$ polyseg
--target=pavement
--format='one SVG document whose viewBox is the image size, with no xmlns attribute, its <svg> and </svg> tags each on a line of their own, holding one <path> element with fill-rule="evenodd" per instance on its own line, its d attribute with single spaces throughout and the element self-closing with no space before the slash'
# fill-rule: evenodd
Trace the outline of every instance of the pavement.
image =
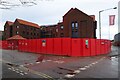
<svg viewBox="0 0 120 80">
<path fill-rule="evenodd" d="M 118 74 L 120 70 L 119 71 L 118 64 L 119 60 L 118 62 L 120 48 L 118 47 L 112 46 L 112 51 L 110 54 L 98 56 L 90 57 L 72 57 L 62 56 L 48 55 L 44 55 L 44 57 L 43 61 L 39 62 L 36 62 L 37 60 L 41 55 L 42 54 L 29 53 L 23 52 L 19 52 L 16 50 L 1 50 L 2 52 L 2 58 L 0 61 L 0 62 L 2 66 L 2 78 L 3 78 L 7 79 L 12 78 L 16 80 L 16 78 L 18 78 L 22 80 L 25 79 L 33 80 L 34 79 L 43 80 L 41 79 L 52 80 L 66 80 L 71 79 L 69 80 L 78 79 L 78 80 L 85 79 L 97 79 L 102 80 L 104 79 L 119 80 L 118 78 L 119 76 Z"/>
</svg>

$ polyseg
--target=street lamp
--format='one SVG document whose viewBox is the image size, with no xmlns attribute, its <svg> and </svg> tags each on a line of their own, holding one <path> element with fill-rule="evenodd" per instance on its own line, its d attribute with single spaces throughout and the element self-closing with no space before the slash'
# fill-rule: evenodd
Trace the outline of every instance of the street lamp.
<svg viewBox="0 0 120 80">
<path fill-rule="evenodd" d="M 113 7 L 115 8 L 111 8 L 99 11 L 99 34 L 101 40 L 101 12 L 113 9 L 117 9 L 117 7 Z"/>
</svg>

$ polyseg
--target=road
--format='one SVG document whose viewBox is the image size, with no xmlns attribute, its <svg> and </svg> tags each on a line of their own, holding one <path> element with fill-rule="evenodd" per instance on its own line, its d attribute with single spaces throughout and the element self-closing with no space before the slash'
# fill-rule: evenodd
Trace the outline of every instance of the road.
<svg viewBox="0 0 120 80">
<path fill-rule="evenodd" d="M 34 79 L 42 80 L 40 79 L 54 80 L 66 80 L 68 79 L 91 78 L 107 79 L 106 78 L 113 80 L 113 79 L 116 80 L 118 79 L 118 70 L 119 72 L 118 65 L 118 60 L 119 56 L 118 51 L 119 53 L 120 48 L 112 46 L 112 51 L 110 54 L 106 55 L 97 56 L 91 57 L 71 57 L 61 56 L 45 55 L 45 57 L 43 61 L 41 62 L 36 62 L 39 56 L 41 56 L 41 54 L 30 53 L 22 52 L 7 50 L 2 50 L 2 57 L 1 61 L 2 65 L 2 78 L 8 78 L 6 79 L 13 78 L 13 79 L 18 78 L 26 79 L 28 78 L 33 80 Z"/>
</svg>

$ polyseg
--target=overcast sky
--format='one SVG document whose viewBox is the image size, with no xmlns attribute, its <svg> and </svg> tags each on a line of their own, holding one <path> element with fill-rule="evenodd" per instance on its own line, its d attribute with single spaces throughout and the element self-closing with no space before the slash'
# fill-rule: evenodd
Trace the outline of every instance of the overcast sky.
<svg viewBox="0 0 120 80">
<path fill-rule="evenodd" d="M 85 13 L 89 15 L 95 15 L 98 22 L 99 24 L 98 18 L 98 14 L 100 10 L 102 10 L 110 8 L 117 7 L 118 5 L 119 0 L 39 0 L 35 6 L 27 7 L 24 6 L 13 8 L 10 10 L 0 10 L 0 30 L 2 30 L 4 29 L 4 25 L 7 20 L 12 21 L 14 22 L 16 18 L 24 19 L 25 20 L 36 23 L 40 25 L 41 25 L 57 24 L 60 21 L 58 20 L 62 21 L 62 17 L 67 11 L 73 7 L 74 9 L 75 7 L 79 9 Z M 110 38 L 113 39 L 113 37 L 117 32 L 118 34 L 118 9 L 114 10 L 111 10 L 102 12 L 101 14 L 102 34 L 102 38 L 109 39 L 109 27 L 110 29 Z M 109 26 L 109 15 L 116 15 L 115 21 L 115 25 L 113 26 Z M 97 36 L 99 39 L 99 26 L 97 26 Z M 12 0 L 7 0 L 10 1 L 14 1 Z"/>
</svg>

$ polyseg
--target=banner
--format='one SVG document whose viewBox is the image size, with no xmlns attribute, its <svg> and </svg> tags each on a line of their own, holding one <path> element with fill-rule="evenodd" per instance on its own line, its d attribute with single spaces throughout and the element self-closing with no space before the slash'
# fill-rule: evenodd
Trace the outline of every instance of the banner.
<svg viewBox="0 0 120 80">
<path fill-rule="evenodd" d="M 109 24 L 110 26 L 115 24 L 115 15 L 109 15 Z"/>
</svg>

